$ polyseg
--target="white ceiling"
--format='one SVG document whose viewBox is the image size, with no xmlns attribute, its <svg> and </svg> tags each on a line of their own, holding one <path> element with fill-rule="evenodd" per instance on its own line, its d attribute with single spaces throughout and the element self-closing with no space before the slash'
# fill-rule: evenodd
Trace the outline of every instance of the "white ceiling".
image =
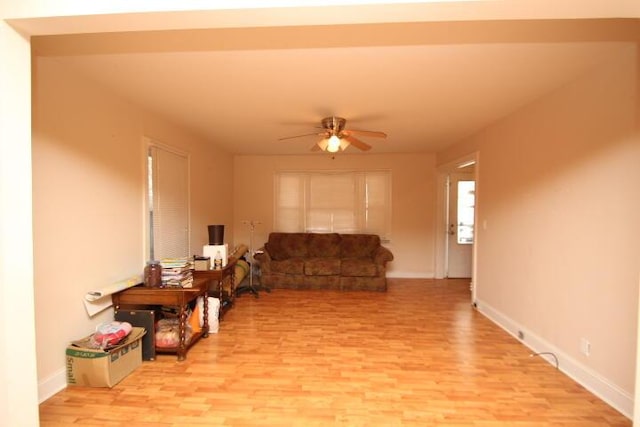
<svg viewBox="0 0 640 427">
<path fill-rule="evenodd" d="M 312 136 L 282 141 L 277 138 L 314 132 L 323 116 L 338 115 L 347 119 L 347 128 L 385 131 L 388 139 L 360 138 L 374 147 L 369 153 L 409 152 L 437 152 L 477 132 L 579 76 L 612 55 L 627 37 L 616 32 L 621 23 L 561 21 L 511 21 L 394 23 L 186 30 L 159 32 L 83 34 L 35 37 L 34 54 L 49 56 L 68 66 L 70 71 L 82 73 L 146 109 L 183 126 L 235 154 L 306 154 L 319 138 Z M 352 146 L 346 152 L 359 153 Z"/>
</svg>

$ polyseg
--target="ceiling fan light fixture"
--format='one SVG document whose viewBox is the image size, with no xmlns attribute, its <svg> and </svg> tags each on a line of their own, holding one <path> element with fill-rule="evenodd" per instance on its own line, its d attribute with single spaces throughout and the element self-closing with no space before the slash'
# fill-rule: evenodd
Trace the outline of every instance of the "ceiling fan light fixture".
<svg viewBox="0 0 640 427">
<path fill-rule="evenodd" d="M 322 119 L 321 124 L 322 131 L 313 133 L 304 134 L 281 138 L 278 140 L 284 140 L 315 135 L 321 137 L 321 140 L 317 142 L 311 147 L 311 151 L 323 151 L 333 153 L 346 150 L 348 147 L 352 146 L 362 151 L 369 151 L 372 147 L 358 138 L 358 136 L 362 136 L 380 138 L 386 138 L 387 134 L 380 131 L 346 129 L 346 119 L 340 117 L 332 116 Z"/>
<path fill-rule="evenodd" d="M 336 135 L 332 135 L 329 139 L 327 144 L 326 151 L 333 153 L 337 152 L 340 148 L 341 143 L 340 138 Z"/>
</svg>

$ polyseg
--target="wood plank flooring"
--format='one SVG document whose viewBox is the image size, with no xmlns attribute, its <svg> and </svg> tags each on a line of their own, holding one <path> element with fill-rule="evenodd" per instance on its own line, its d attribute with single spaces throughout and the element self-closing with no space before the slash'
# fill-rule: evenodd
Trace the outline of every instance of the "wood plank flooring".
<svg viewBox="0 0 640 427">
<path fill-rule="evenodd" d="M 175 356 L 160 355 L 156 361 L 146 362 L 112 389 L 69 387 L 40 405 L 41 426 L 411 426 L 630 426 L 632 422 L 541 359 L 529 356 L 531 351 L 471 308 L 468 280 L 390 279 L 387 293 L 275 290 L 256 299 L 248 294 L 242 295 L 220 324 L 220 332 L 200 341 L 189 352 L 185 362 L 177 362 Z"/>
</svg>

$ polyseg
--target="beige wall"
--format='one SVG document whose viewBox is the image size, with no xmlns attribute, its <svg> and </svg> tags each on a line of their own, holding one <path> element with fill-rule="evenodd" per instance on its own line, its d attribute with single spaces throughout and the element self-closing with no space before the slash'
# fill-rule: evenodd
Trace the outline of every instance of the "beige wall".
<svg viewBox="0 0 640 427">
<path fill-rule="evenodd" d="M 233 168 L 231 155 L 207 147 L 205 142 L 138 109 L 70 71 L 62 68 L 52 58 L 36 58 L 34 70 L 33 137 L 34 268 L 38 379 L 42 385 L 54 387 L 64 370 L 64 348 L 69 341 L 90 334 L 100 322 L 113 320 L 113 309 L 108 309 L 90 319 L 81 301 L 86 292 L 141 273 L 145 264 L 144 245 L 144 187 L 145 183 L 144 136 L 149 137 L 187 152 L 190 156 L 192 253 L 199 252 L 207 240 L 206 224 L 213 221 L 232 222 L 232 188 L 229 182 Z"/>
<path fill-rule="evenodd" d="M 394 253 L 395 260 L 388 265 L 388 275 L 394 277 L 434 277 L 435 219 L 436 187 L 435 156 L 431 154 L 383 155 L 369 154 L 365 156 L 344 154 L 337 154 L 334 160 L 329 154 L 319 153 L 305 156 L 236 156 L 234 162 L 234 185 L 235 189 L 234 208 L 234 225 L 238 243 L 249 243 L 249 228 L 241 222 L 249 219 L 262 222 L 255 230 L 254 244 L 256 248 L 266 242 L 269 233 L 273 228 L 273 176 L 276 171 L 287 170 L 355 170 L 378 169 L 390 170 L 392 175 L 392 209 L 391 242 L 385 245 Z"/>
<path fill-rule="evenodd" d="M 477 296 L 480 308 L 513 333 L 518 329 L 525 330 L 525 341 L 540 351 L 555 351 L 561 359 L 561 368 L 577 377 L 594 378 L 594 387 L 598 386 L 597 377 L 610 385 L 611 395 L 604 397 L 630 416 L 632 408 L 637 327 L 638 285 L 640 186 L 640 139 L 637 126 L 637 86 L 639 82 L 635 46 L 630 45 L 614 52 L 608 63 L 513 115 L 441 156 L 440 161 L 460 155 L 460 146 L 469 151 L 478 150 L 480 161 L 478 189 L 477 274 Z M 586 356 L 579 351 L 582 338 L 591 342 L 591 356 Z"/>
<path fill-rule="evenodd" d="M 0 20 L 0 58 L 4 59 L 0 70 L 0 419 L 4 425 L 38 425 L 34 313 L 32 217 L 31 184 L 31 166 L 30 43 L 16 33 L 4 22 Z M 18 343 L 21 351 L 15 351 Z"/>
</svg>

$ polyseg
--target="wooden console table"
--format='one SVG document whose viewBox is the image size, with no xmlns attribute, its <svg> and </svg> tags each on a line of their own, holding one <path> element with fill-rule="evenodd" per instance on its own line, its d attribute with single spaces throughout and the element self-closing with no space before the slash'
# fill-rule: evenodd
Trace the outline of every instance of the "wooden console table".
<svg viewBox="0 0 640 427">
<path fill-rule="evenodd" d="M 219 319 L 221 320 L 224 314 L 233 304 L 235 300 L 235 267 L 238 259 L 230 256 L 226 265 L 222 269 L 212 270 L 194 271 L 194 278 L 205 278 L 217 284 L 217 289 L 220 301 Z M 223 283 L 226 278 L 229 278 L 230 283 L 229 288 L 229 293 L 225 298 L 223 290 Z"/>
<path fill-rule="evenodd" d="M 202 337 L 207 338 L 209 333 L 208 314 L 208 291 L 211 280 L 205 276 L 194 278 L 193 288 L 162 288 L 138 286 L 132 287 L 112 295 L 114 310 L 137 308 L 141 306 L 173 306 L 179 308 L 179 345 L 174 348 L 156 347 L 157 352 L 177 353 L 179 361 L 185 360 L 188 349 Z M 186 305 L 200 296 L 203 296 L 203 326 L 200 332 L 192 334 L 190 341 L 186 343 Z"/>
</svg>

